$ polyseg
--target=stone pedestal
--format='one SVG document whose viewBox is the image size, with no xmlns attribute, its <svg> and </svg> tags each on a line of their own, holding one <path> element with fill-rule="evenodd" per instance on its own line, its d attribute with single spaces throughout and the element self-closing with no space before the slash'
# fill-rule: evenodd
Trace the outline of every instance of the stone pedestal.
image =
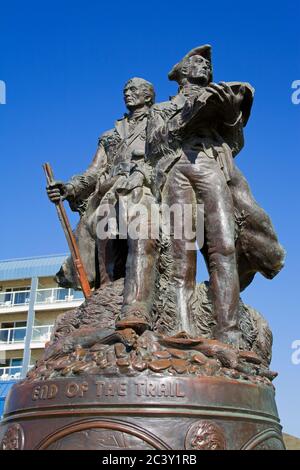
<svg viewBox="0 0 300 470">
<path fill-rule="evenodd" d="M 284 449 L 281 431 L 274 396 L 274 387 L 221 377 L 164 376 L 159 374 L 150 377 L 146 372 L 134 377 L 94 376 L 67 377 L 44 381 L 25 381 L 14 386 L 7 399 L 4 419 L 0 428 L 0 441 L 2 449 L 95 449 L 99 450 L 144 449 L 181 449 L 198 450 L 241 449 L 246 450 L 257 449 Z"/>
</svg>

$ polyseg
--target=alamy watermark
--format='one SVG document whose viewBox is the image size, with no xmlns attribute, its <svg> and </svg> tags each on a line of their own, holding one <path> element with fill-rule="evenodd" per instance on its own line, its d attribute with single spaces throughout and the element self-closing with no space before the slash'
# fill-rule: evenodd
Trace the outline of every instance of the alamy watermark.
<svg viewBox="0 0 300 470">
<path fill-rule="evenodd" d="M 118 206 L 108 203 L 101 204 L 96 211 L 94 221 L 96 229 L 97 238 L 101 240 L 118 238 L 122 239 L 141 240 L 157 240 L 161 238 L 169 238 L 183 241 L 187 250 L 193 250 L 203 248 L 204 238 L 204 204 L 174 204 L 170 206 L 166 204 L 134 204 L 128 203 L 127 199 L 120 197 Z"/>
<path fill-rule="evenodd" d="M 291 98 L 293 104 L 298 105 L 300 104 L 300 80 L 294 80 L 292 83 L 291 88 L 296 91 L 293 91 Z"/>
<path fill-rule="evenodd" d="M 292 354 L 291 359 L 293 364 L 296 365 L 300 365 L 300 339 L 296 340 L 294 340 L 291 346 L 294 351 Z"/>
<path fill-rule="evenodd" d="M 4 81 L 0 80 L 0 105 L 3 104 L 3 105 L 6 104 L 6 83 Z"/>
</svg>

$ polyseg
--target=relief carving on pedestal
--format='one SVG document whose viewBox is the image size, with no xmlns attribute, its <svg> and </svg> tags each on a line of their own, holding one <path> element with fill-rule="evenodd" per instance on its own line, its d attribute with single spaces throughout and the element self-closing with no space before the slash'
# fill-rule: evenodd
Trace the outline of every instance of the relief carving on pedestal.
<svg viewBox="0 0 300 470">
<path fill-rule="evenodd" d="M 2 450 L 22 450 L 24 447 L 24 432 L 22 427 L 18 424 L 13 424 L 8 427 L 8 428 L 4 435 L 0 448 Z"/>
<path fill-rule="evenodd" d="M 194 423 L 189 429 L 186 436 L 185 443 L 185 448 L 188 450 L 226 450 L 226 442 L 223 430 L 219 426 L 212 422 L 207 420 L 204 420 L 199 422 Z"/>
</svg>

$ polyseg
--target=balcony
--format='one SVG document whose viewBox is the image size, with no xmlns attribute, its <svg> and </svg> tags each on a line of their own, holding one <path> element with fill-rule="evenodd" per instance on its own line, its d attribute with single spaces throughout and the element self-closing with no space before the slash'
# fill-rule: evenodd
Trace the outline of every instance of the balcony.
<svg viewBox="0 0 300 470">
<path fill-rule="evenodd" d="M 20 379 L 21 375 L 22 366 L 6 366 L 4 367 L 0 367 L 0 381 L 16 380 Z M 30 365 L 28 369 L 29 370 L 34 366 L 32 365 Z"/>
<path fill-rule="evenodd" d="M 17 327 L 15 328 L 10 328 L 0 329 L 0 351 L 17 350 L 24 349 L 24 345 L 26 334 L 26 327 Z M 40 326 L 34 326 L 32 336 L 30 347 L 32 349 L 44 348 L 46 342 L 50 340 L 51 333 L 54 325 L 42 325 Z"/>
<path fill-rule="evenodd" d="M 35 310 L 42 310 L 54 308 L 71 308 L 78 305 L 84 301 L 84 297 L 81 291 L 76 291 L 72 289 L 58 288 L 45 288 L 41 289 L 37 289 L 35 303 Z M 0 313 L 7 313 L 19 311 L 27 311 L 30 298 L 30 290 L 25 291 L 7 292 L 0 292 Z"/>
<path fill-rule="evenodd" d="M 66 302 L 72 302 L 83 301 L 84 297 L 81 291 L 74 291 L 73 289 L 57 288 L 52 288 L 48 289 L 38 289 L 37 292 L 35 304 L 48 304 Z"/>
<path fill-rule="evenodd" d="M 30 298 L 30 290 L 25 290 L 27 291 L 6 292 L 1 292 L 0 295 L 0 308 L 10 307 L 24 305 L 28 305 Z"/>
</svg>

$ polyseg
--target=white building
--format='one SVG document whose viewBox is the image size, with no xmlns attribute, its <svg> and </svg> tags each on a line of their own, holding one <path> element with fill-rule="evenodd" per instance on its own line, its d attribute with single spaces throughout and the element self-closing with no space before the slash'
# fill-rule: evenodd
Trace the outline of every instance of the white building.
<svg viewBox="0 0 300 470">
<path fill-rule="evenodd" d="M 58 288 L 53 277 L 59 269 L 67 255 L 51 255 L 49 256 L 0 261 L 0 386 L 7 388 L 8 381 L 14 381 L 25 377 L 28 370 L 41 356 L 46 343 L 50 338 L 51 333 L 55 320 L 59 314 L 79 306 L 84 300 L 82 292 L 71 289 Z M 0 417 L 2 412 L 1 407 L 2 396 L 0 392 Z"/>
</svg>

